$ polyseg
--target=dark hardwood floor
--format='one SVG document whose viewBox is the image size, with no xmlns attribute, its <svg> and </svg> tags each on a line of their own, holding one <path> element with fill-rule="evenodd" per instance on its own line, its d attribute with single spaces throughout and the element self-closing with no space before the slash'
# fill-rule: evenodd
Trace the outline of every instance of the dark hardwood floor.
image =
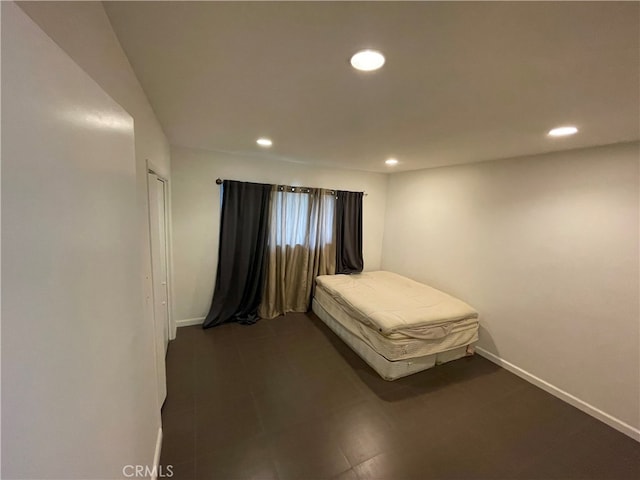
<svg viewBox="0 0 640 480">
<path fill-rule="evenodd" d="M 160 463 L 173 466 L 174 480 L 187 479 L 387 479 L 640 479 L 640 444 L 477 355 L 440 366 L 393 382 L 384 381 L 314 315 L 293 314 L 247 326 L 230 324 L 208 330 L 197 327 L 179 328 L 177 339 L 170 344 L 167 361 L 168 396 L 162 413 L 164 440 Z"/>
</svg>

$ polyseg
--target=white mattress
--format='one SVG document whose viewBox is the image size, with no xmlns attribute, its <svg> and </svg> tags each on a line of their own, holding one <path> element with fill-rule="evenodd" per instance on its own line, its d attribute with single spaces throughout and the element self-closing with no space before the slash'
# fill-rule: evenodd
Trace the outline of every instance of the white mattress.
<svg viewBox="0 0 640 480">
<path fill-rule="evenodd" d="M 472 350 L 465 346 L 455 348 L 444 352 L 413 358 L 407 360 L 391 361 L 379 354 L 359 337 L 353 334 L 327 312 L 314 297 L 312 307 L 317 316 L 348 345 L 368 364 L 384 379 L 389 381 L 404 377 L 446 362 L 454 360 L 472 354 Z"/>
<path fill-rule="evenodd" d="M 323 288 L 325 293 L 338 303 L 350 317 L 390 338 L 412 337 L 430 341 L 446 337 L 455 331 L 459 322 L 468 320 L 477 323 L 478 313 L 468 304 L 437 289 L 391 272 L 380 271 L 349 275 L 329 275 L 317 277 L 317 285 Z"/>
<path fill-rule="evenodd" d="M 314 300 L 322 309 L 350 333 L 368 346 L 378 354 L 390 361 L 406 360 L 447 351 L 466 346 L 478 340 L 478 323 L 477 318 L 472 318 L 449 322 L 448 334 L 437 338 L 423 339 L 410 337 L 397 332 L 387 336 L 382 335 L 379 331 L 351 317 L 344 305 L 340 303 L 319 284 L 316 289 Z"/>
</svg>

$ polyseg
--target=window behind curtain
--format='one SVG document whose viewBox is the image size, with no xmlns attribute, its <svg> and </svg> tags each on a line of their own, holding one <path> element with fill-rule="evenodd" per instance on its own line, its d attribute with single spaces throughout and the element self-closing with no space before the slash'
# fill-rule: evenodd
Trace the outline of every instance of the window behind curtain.
<svg viewBox="0 0 640 480">
<path fill-rule="evenodd" d="M 262 302 L 259 309 L 259 315 L 264 318 L 271 318 L 287 312 L 303 312 L 308 310 L 316 276 L 335 273 L 335 196 L 323 189 L 306 189 L 308 193 L 281 191 L 274 187 L 271 194 L 271 206 L 267 272 Z"/>
<path fill-rule="evenodd" d="M 335 240 L 335 198 L 328 193 L 302 193 L 283 191 L 273 191 L 272 196 L 272 212 L 271 221 L 280 227 L 275 230 L 273 239 L 277 245 L 307 245 L 310 249 L 322 244 L 333 244 Z"/>
</svg>

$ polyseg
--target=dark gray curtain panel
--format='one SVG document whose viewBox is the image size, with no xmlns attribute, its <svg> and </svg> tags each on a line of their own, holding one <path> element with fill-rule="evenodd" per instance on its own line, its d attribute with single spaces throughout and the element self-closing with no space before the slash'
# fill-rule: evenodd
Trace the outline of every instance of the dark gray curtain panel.
<svg viewBox="0 0 640 480">
<path fill-rule="evenodd" d="M 271 185 L 224 180 L 223 186 L 217 274 L 213 298 L 210 310 L 203 324 L 203 328 L 208 328 L 228 322 L 251 324 L 258 320 L 257 311 L 262 296 L 268 237 L 269 208 Z"/>
<path fill-rule="evenodd" d="M 338 191 L 336 202 L 336 274 L 349 274 L 362 272 L 363 268 L 362 239 L 362 214 L 363 192 L 356 192 Z"/>
</svg>

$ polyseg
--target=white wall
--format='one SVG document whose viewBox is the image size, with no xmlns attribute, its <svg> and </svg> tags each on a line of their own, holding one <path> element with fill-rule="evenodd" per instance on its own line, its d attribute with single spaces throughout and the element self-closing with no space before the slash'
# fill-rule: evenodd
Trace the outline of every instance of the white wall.
<svg viewBox="0 0 640 480">
<path fill-rule="evenodd" d="M 136 138 L 136 157 L 141 164 L 146 157 L 157 166 L 161 175 L 166 177 L 170 175 L 169 145 L 152 108 L 112 28 L 101 2 L 65 2 L 30 1 L 17 2 L 21 9 L 34 21 L 90 76 L 118 103 L 134 118 Z"/>
<path fill-rule="evenodd" d="M 240 157 L 228 154 L 178 148 L 172 148 L 172 203 L 174 259 L 174 287 L 175 291 L 174 316 L 177 320 L 200 319 L 207 314 L 212 297 L 217 265 L 220 207 L 220 187 L 214 183 L 217 178 L 264 183 L 275 183 L 368 192 L 363 202 L 363 253 L 366 271 L 380 269 L 387 180 L 387 175 L 375 173 L 314 167 L 302 164 L 258 158 Z"/>
<path fill-rule="evenodd" d="M 135 140 L 139 222 L 138 228 L 145 261 L 141 277 L 144 287 L 146 300 L 145 315 L 152 323 L 152 296 L 150 248 L 148 216 L 148 202 L 146 186 L 146 159 L 152 163 L 158 174 L 166 178 L 170 178 L 170 152 L 168 142 L 141 86 L 114 32 L 101 2 L 48 2 L 17 2 L 20 7 L 34 21 L 97 83 L 134 118 L 135 128 Z"/>
<path fill-rule="evenodd" d="M 633 143 L 451 167 L 394 174 L 390 176 L 387 204 L 382 267 L 422 281 L 467 300 L 482 315 L 479 346 L 636 429 L 640 427 L 639 203 L 639 143 Z"/>
<path fill-rule="evenodd" d="M 152 464 L 159 424 L 151 326 L 143 314 L 142 254 L 138 232 L 137 186 L 133 119 L 64 52 L 13 3 L 2 3 L 2 330 L 2 478 L 79 478 L 88 479 L 121 478 L 124 464 Z"/>
<path fill-rule="evenodd" d="M 137 427 L 145 445 L 145 462 L 151 465 L 161 420 L 156 398 L 157 386 L 154 360 L 151 271 L 146 182 L 146 160 L 151 161 L 159 174 L 170 178 L 170 154 L 168 142 L 113 30 L 101 2 L 19 2 L 18 6 L 80 67 L 114 100 L 134 118 L 135 133 L 136 202 L 132 207 L 138 216 L 134 227 L 143 264 L 133 274 L 142 288 L 141 299 L 144 303 L 141 322 L 129 324 L 118 324 L 119 331 L 118 342 L 122 342 L 135 353 L 126 361 L 119 359 L 113 360 L 123 375 L 134 375 L 142 379 L 130 393 L 130 402 L 144 404 L 145 414 L 132 421 Z M 76 358 L 77 362 L 83 362 L 83 358 Z"/>
</svg>

